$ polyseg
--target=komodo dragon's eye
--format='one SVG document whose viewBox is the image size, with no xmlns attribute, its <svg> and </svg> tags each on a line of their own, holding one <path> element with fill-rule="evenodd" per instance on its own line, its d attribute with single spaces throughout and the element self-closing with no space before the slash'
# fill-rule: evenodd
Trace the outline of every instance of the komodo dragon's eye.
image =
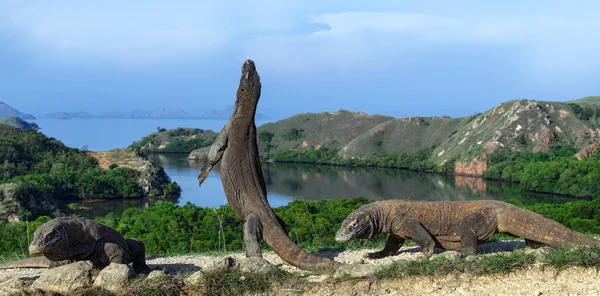
<svg viewBox="0 0 600 296">
<path fill-rule="evenodd" d="M 56 231 L 53 231 L 45 237 L 44 242 L 44 243 L 48 243 L 49 242 L 56 237 Z"/>
</svg>

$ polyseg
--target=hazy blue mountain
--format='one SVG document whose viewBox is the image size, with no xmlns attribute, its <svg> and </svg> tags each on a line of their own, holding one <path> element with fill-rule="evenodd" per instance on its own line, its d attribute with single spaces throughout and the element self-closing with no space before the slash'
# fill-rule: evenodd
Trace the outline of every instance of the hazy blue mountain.
<svg viewBox="0 0 600 296">
<path fill-rule="evenodd" d="M 13 116 L 18 117 L 24 120 L 35 120 L 36 118 L 32 115 L 20 112 L 20 111 L 12 107 L 5 103 L 0 101 L 0 118 L 3 118 L 7 116 Z"/>
<path fill-rule="evenodd" d="M 234 110 L 234 105 L 230 105 L 223 109 L 219 110 L 214 110 L 214 109 L 205 113 L 201 117 L 205 118 L 216 119 L 229 119 L 232 114 Z M 265 119 L 268 117 L 265 115 L 260 113 L 256 113 L 255 118 L 256 119 Z"/>
<path fill-rule="evenodd" d="M 191 114 L 184 110 L 173 110 L 165 108 L 151 111 L 145 111 L 140 109 L 136 109 L 132 111 L 123 111 L 116 109 L 110 110 L 101 114 L 95 115 L 85 111 L 73 112 L 55 112 L 44 115 L 45 118 L 65 119 L 78 118 L 136 118 L 140 119 L 147 118 L 187 118 L 210 119 L 228 119 L 232 114 L 234 109 L 234 105 L 232 105 L 220 110 L 212 110 L 200 115 Z M 263 119 L 268 118 L 264 114 L 256 113 L 256 119 Z"/>
<path fill-rule="evenodd" d="M 88 112 L 84 111 L 79 111 L 77 112 L 55 112 L 47 114 L 42 117 L 46 118 L 65 119 L 78 118 L 92 118 L 96 117 L 92 114 Z"/>
</svg>

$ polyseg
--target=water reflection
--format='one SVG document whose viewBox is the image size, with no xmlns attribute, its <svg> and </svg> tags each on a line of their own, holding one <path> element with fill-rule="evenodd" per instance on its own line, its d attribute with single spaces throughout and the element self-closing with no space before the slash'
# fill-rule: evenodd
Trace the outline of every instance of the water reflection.
<svg viewBox="0 0 600 296">
<path fill-rule="evenodd" d="M 555 197 L 521 192 L 515 185 L 488 181 L 482 179 L 458 176 L 446 176 L 425 173 L 421 174 L 404 170 L 373 168 L 356 168 L 275 163 L 262 165 L 269 201 L 272 207 L 284 205 L 295 199 L 316 200 L 336 200 L 345 198 L 362 197 L 374 200 L 397 199 L 440 201 L 455 201 L 485 199 L 501 200 L 515 199 L 527 204 L 542 200 L 564 201 L 568 198 Z M 197 179 L 202 163 L 188 160 L 186 155 L 174 154 L 155 155 L 164 167 L 167 174 L 182 187 L 182 195 L 177 203 L 182 204 L 190 202 L 196 205 L 206 207 L 219 207 L 227 202 L 220 179 L 219 167 L 214 168 L 202 187 L 198 186 Z M 119 212 L 130 206 L 144 206 L 143 202 L 116 205 L 120 202 L 109 202 L 92 206 L 96 214 L 114 211 Z"/>
</svg>

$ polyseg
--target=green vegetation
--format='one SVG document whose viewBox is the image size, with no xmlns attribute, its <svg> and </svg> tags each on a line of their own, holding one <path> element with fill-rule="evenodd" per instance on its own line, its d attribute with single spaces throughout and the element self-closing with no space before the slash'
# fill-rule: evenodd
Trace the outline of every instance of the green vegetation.
<svg viewBox="0 0 600 296">
<path fill-rule="evenodd" d="M 217 209 L 199 207 L 189 204 L 178 206 L 166 201 L 157 201 L 155 205 L 147 209 L 129 208 L 119 216 L 112 214 L 95 219 L 101 223 L 113 227 L 127 237 L 135 237 L 144 240 L 148 254 L 178 254 L 208 252 L 239 251 L 243 249 L 242 231 L 243 225 L 241 220 L 235 216 L 229 206 L 223 206 Z M 285 222 L 291 239 L 306 250 L 317 250 L 326 248 L 345 249 L 370 248 L 382 248 L 386 239 L 384 235 L 370 240 L 360 240 L 342 245 L 335 243 L 334 236 L 342 221 L 354 210 L 371 201 L 362 198 L 333 201 L 304 201 L 296 200 L 285 206 L 273 209 Z M 510 202 L 555 220 L 577 231 L 587 233 L 600 234 L 600 199 L 582 200 L 561 204 L 551 203 L 537 203 L 525 206 L 515 201 Z M 28 224 L 23 222 L 0 224 L 0 235 L 3 239 L 0 249 L 0 253 L 6 256 L 12 256 L 26 253 L 28 239 L 27 232 L 30 240 L 36 227 L 51 218 L 43 216 Z M 504 237 L 498 234 L 495 239 Z M 263 248 L 269 248 L 264 243 Z"/>
<path fill-rule="evenodd" d="M 157 132 L 153 133 L 134 143 L 128 147 L 137 150 L 142 150 L 148 152 L 173 153 L 189 153 L 194 150 L 212 145 L 217 135 L 218 134 L 210 130 L 206 130 L 190 128 L 179 128 L 168 130 L 157 126 Z"/>
<path fill-rule="evenodd" d="M 431 170 L 436 169 L 441 172 L 452 168 L 448 165 L 437 167 L 428 159 L 435 146 L 430 148 L 418 151 L 413 153 L 399 152 L 387 155 L 376 156 L 367 159 L 351 158 L 343 158 L 339 156 L 339 150 L 326 148 L 316 149 L 312 149 L 301 151 L 294 151 L 294 150 L 276 153 L 269 157 L 275 161 L 286 162 L 293 162 L 319 164 L 349 165 L 352 166 L 372 166 L 418 170 Z"/>
<path fill-rule="evenodd" d="M 551 148 L 550 153 L 508 153 L 491 155 L 488 161 L 490 166 L 485 173 L 486 178 L 517 182 L 523 190 L 575 196 L 580 197 L 600 197 L 600 189 L 598 185 L 600 181 L 600 159 L 597 154 L 588 159 L 578 160 L 574 157 L 575 149 L 569 146 L 556 146 Z"/>
<path fill-rule="evenodd" d="M 140 172 L 131 168 L 119 167 L 113 167 L 108 170 L 101 170 L 96 160 L 83 151 L 65 146 L 58 140 L 50 138 L 34 130 L 23 130 L 6 125 L 0 125 L 0 157 L 3 161 L 0 165 L 0 214 L 15 213 L 22 215 L 27 211 L 34 216 L 45 214 L 61 207 L 59 206 L 45 206 L 44 204 L 53 204 L 78 199 L 105 198 L 136 198 L 147 196 L 138 180 L 141 176 Z M 175 184 L 163 179 L 164 186 L 168 194 L 179 194 L 179 187 Z M 33 208 L 19 206 L 33 204 L 39 204 Z"/>
</svg>

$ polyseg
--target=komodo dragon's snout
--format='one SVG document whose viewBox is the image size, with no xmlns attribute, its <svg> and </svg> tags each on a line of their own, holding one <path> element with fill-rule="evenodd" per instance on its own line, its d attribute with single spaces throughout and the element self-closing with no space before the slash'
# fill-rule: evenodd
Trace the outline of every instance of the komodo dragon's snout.
<svg viewBox="0 0 600 296">
<path fill-rule="evenodd" d="M 65 231 L 60 225 L 51 223 L 44 223 L 34 233 L 34 238 L 29 246 L 29 254 L 32 255 L 43 254 L 50 255 L 49 259 L 54 260 L 64 260 L 67 256 L 67 254 L 61 254 L 62 250 L 68 249 L 68 237 L 65 232 Z"/>
<path fill-rule="evenodd" d="M 339 243 L 345 243 L 353 239 L 361 239 L 368 238 L 372 237 L 373 233 L 373 227 L 371 224 L 369 219 L 363 214 L 355 214 L 353 213 L 346 218 L 342 223 L 340 229 L 336 234 L 335 240 Z"/>
</svg>

